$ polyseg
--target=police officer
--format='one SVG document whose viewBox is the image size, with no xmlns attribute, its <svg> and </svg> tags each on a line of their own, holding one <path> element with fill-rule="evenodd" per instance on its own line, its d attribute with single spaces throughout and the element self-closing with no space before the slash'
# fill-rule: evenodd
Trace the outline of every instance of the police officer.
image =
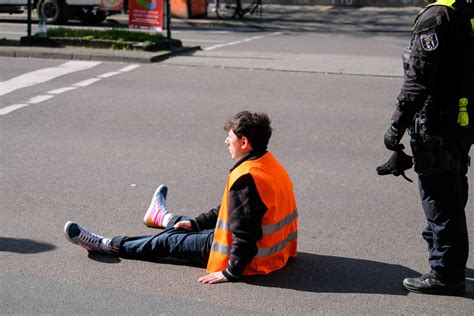
<svg viewBox="0 0 474 316">
<path fill-rule="evenodd" d="M 473 71 L 474 51 L 473 47 L 474 9 L 472 0 L 440 0 L 430 4 L 420 12 L 415 21 L 409 49 L 404 54 L 404 80 L 390 127 L 384 137 L 384 143 L 389 150 L 397 150 L 404 133 L 408 128 L 411 138 L 410 142 L 415 160 L 415 170 L 418 174 L 422 205 L 428 224 L 421 234 L 428 244 L 431 270 L 420 277 L 404 279 L 403 284 L 408 291 L 431 294 L 462 295 L 465 291 L 465 269 L 468 256 L 468 238 L 465 211 L 468 195 L 467 171 L 469 163 L 469 151 L 471 144 L 471 129 L 470 124 L 474 124 L 474 117 L 469 117 L 470 107 L 474 105 L 474 88 Z"/>
</svg>

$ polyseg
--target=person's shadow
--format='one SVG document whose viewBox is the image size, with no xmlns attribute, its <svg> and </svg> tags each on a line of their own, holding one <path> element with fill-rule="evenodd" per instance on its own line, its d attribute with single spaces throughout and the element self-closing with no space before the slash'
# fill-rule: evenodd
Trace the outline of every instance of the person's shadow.
<svg viewBox="0 0 474 316">
<path fill-rule="evenodd" d="M 32 240 L 30 239 L 16 238 L 0 237 L 0 252 L 11 252 L 23 254 L 31 254 L 55 250 L 56 246 L 48 243 Z"/>
<path fill-rule="evenodd" d="M 245 276 L 242 281 L 248 284 L 257 286 L 283 288 L 306 292 L 325 293 L 349 293 L 372 294 L 407 295 L 408 291 L 402 285 L 403 279 L 409 277 L 418 277 L 421 273 L 400 265 L 360 259 L 320 255 L 302 252 L 298 252 L 297 257 L 289 260 L 285 267 L 268 275 L 259 275 Z M 123 258 L 134 260 L 144 260 L 152 262 L 205 268 L 207 264 L 200 262 L 193 262 L 186 260 L 174 258 L 133 258 Z M 466 298 L 474 299 L 474 270 L 466 268 Z M 90 253 L 88 258 L 103 263 L 119 263 L 121 258 L 95 253 Z"/>
<path fill-rule="evenodd" d="M 259 286 L 283 288 L 307 292 L 328 293 L 350 293 L 373 294 L 407 295 L 408 291 L 404 289 L 402 282 L 405 277 L 420 277 L 420 273 L 400 265 L 360 259 L 320 255 L 303 252 L 299 252 L 296 258 L 290 260 L 285 267 L 266 276 L 253 276 L 245 278 L 245 282 L 251 284 Z M 469 279 L 469 275 L 473 276 L 473 270 L 468 269 L 466 284 L 466 297 L 473 299 L 473 291 L 474 282 Z"/>
</svg>

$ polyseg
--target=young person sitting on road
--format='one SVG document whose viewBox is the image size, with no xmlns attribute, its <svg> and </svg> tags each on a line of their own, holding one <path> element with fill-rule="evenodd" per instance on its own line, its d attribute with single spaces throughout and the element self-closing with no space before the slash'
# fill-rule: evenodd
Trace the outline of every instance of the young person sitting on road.
<svg viewBox="0 0 474 316">
<path fill-rule="evenodd" d="M 64 229 L 67 240 L 92 252 L 102 252 L 126 258 L 149 260 L 166 257 L 170 257 L 207 263 L 207 275 L 199 278 L 198 282 L 210 284 L 238 280 L 244 275 L 265 274 L 284 267 L 290 257 L 295 257 L 297 253 L 297 212 L 292 183 L 286 171 L 266 148 L 272 133 L 271 122 L 266 114 L 244 111 L 236 114 L 227 121 L 224 128 L 228 133 L 225 143 L 228 147 L 232 159 L 236 161 L 228 176 L 222 200 L 220 206 L 194 218 L 175 215 L 168 211 L 166 206 L 167 186 L 161 185 L 155 192 L 151 204 L 144 217 L 145 224 L 150 227 L 165 228 L 161 233 L 154 235 L 132 237 L 122 236 L 107 238 L 90 232 L 75 222 L 67 222 Z"/>
</svg>

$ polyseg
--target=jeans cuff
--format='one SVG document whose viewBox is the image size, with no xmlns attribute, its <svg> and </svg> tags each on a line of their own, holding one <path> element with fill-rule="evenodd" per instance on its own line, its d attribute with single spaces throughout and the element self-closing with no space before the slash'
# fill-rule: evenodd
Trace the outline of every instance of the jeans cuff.
<svg viewBox="0 0 474 316">
<path fill-rule="evenodd" d="M 114 237 L 113 237 L 108 247 L 108 249 L 111 253 L 118 254 L 120 253 L 121 245 L 122 247 L 123 239 L 127 236 L 116 236 Z"/>
</svg>

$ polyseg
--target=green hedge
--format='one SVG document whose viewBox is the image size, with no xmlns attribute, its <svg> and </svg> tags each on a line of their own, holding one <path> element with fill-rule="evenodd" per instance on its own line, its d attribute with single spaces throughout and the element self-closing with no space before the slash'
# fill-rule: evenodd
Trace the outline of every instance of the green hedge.
<svg viewBox="0 0 474 316">
<path fill-rule="evenodd" d="M 48 31 L 48 37 L 69 37 L 73 38 L 94 39 L 125 41 L 148 42 L 159 42 L 166 41 L 166 38 L 159 33 L 150 33 L 138 31 L 123 30 L 119 29 L 105 30 L 81 29 L 57 28 L 49 28 Z"/>
</svg>

